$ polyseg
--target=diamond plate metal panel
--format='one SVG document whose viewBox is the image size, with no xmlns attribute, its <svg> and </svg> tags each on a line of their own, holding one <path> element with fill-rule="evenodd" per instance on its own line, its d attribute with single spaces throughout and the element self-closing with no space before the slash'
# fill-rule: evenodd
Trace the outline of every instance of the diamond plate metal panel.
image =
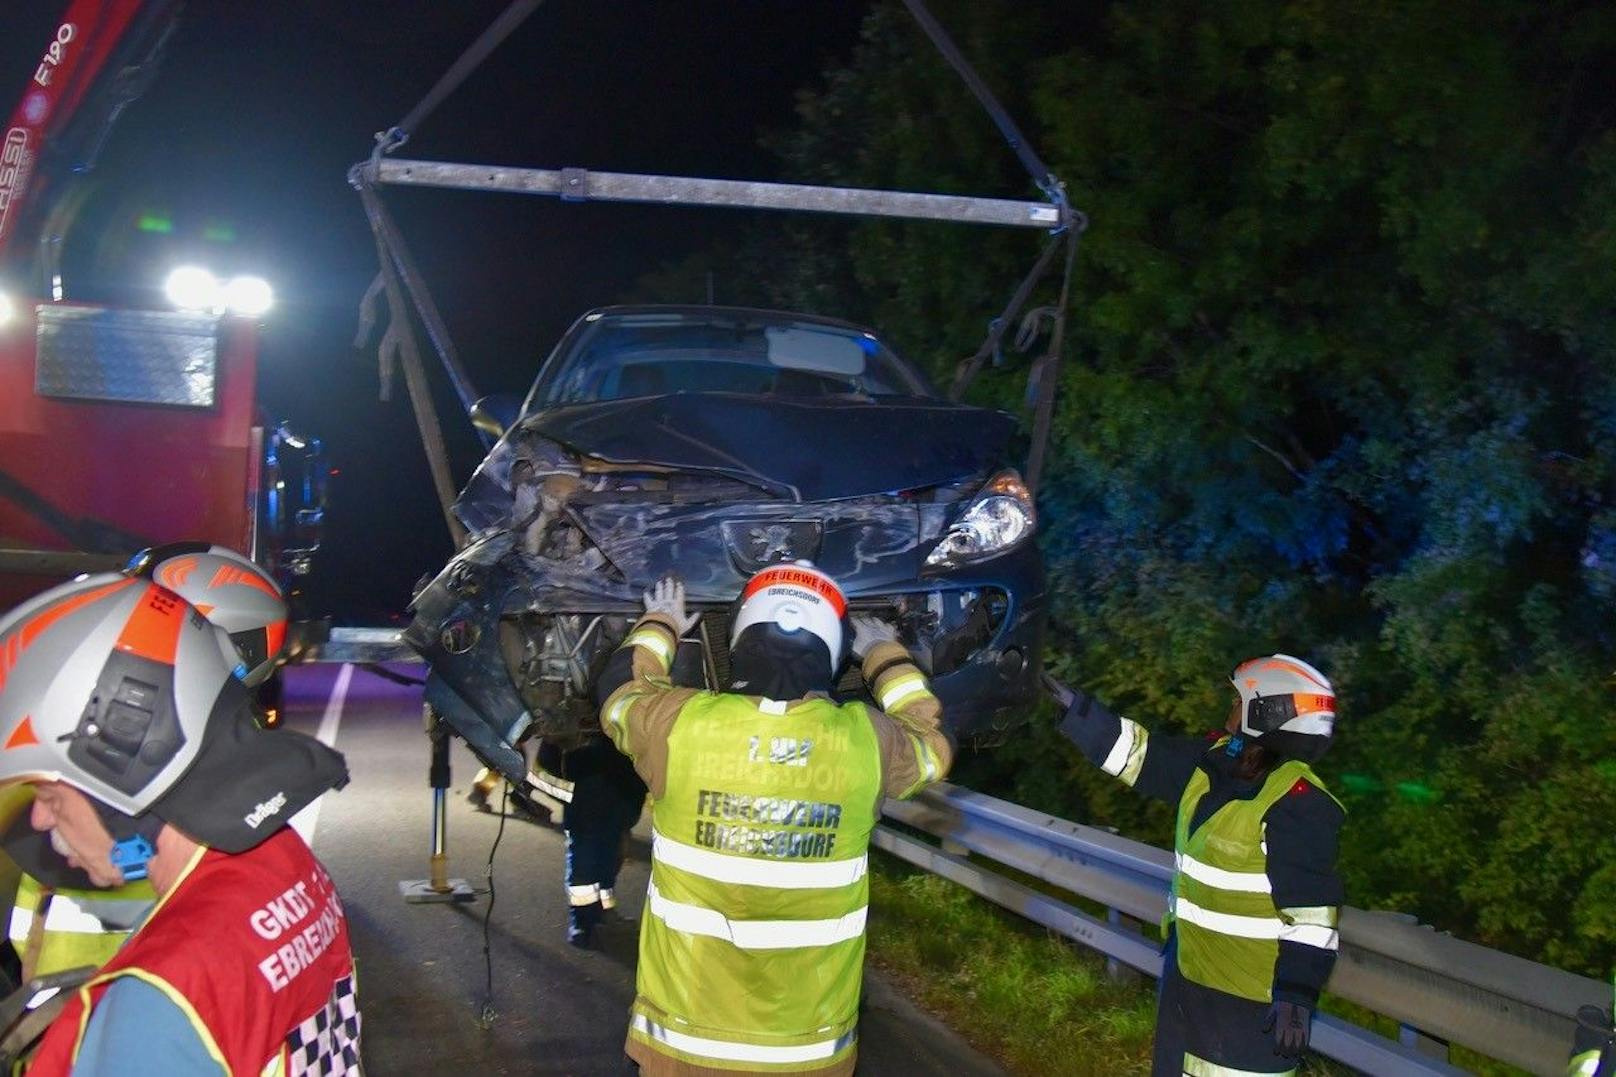
<svg viewBox="0 0 1616 1077">
<path fill-rule="evenodd" d="M 37 307 L 37 341 L 36 392 L 53 397 L 207 408 L 215 405 L 217 392 L 218 319 L 210 315 L 185 312 L 135 311 L 43 304 Z"/>
</svg>

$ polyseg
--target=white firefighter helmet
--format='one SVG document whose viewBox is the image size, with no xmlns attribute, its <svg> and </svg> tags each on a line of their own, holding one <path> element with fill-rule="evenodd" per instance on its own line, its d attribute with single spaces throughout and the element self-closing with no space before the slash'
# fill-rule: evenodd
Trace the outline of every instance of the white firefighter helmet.
<svg viewBox="0 0 1616 1077">
<path fill-rule="evenodd" d="M 66 782 L 122 817 L 151 814 L 206 844 L 237 853 L 264 839 L 320 793 L 347 780 L 342 757 L 311 738 L 292 732 L 259 730 L 245 687 L 239 683 L 218 643 L 218 631 L 181 597 L 147 579 L 110 574 L 79 579 L 49 590 L 0 618 L 0 785 L 25 780 Z"/>
<path fill-rule="evenodd" d="M 1240 733 L 1284 755 L 1309 760 L 1320 758 L 1332 740 L 1337 702 L 1331 682 L 1317 668 L 1302 660 L 1282 653 L 1247 660 L 1235 668 L 1230 679 L 1240 698 Z"/>
<path fill-rule="evenodd" d="M 287 633 L 288 610 L 279 586 L 260 566 L 228 547 L 198 543 L 179 543 L 143 550 L 130 560 L 125 572 L 147 577 L 186 600 L 223 634 L 227 655 L 241 680 L 251 688 L 266 680 L 274 670 Z"/>
<path fill-rule="evenodd" d="M 732 651 L 746 630 L 763 625 L 782 639 L 816 640 L 824 645 L 829 663 L 829 675 L 833 677 L 844 659 L 846 598 L 834 579 L 807 561 L 772 565 L 756 573 L 744 588 L 731 624 L 730 643 Z"/>
</svg>

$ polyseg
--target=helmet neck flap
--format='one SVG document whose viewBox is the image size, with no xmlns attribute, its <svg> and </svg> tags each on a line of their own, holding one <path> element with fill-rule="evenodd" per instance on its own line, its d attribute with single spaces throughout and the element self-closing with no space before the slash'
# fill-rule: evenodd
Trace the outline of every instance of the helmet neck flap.
<svg viewBox="0 0 1616 1077">
<path fill-rule="evenodd" d="M 731 651 L 731 691 L 776 700 L 796 700 L 815 692 L 828 693 L 834 683 L 830 653 L 823 640 L 805 631 L 786 632 L 771 624 L 756 624 L 743 630 Z"/>
</svg>

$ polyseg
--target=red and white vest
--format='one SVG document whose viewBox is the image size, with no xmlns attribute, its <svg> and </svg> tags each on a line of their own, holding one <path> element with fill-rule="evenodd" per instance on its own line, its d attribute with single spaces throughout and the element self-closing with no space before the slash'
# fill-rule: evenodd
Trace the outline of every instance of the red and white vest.
<svg viewBox="0 0 1616 1077">
<path fill-rule="evenodd" d="M 230 856 L 210 849 L 200 854 L 120 952 L 83 988 L 49 1028 L 29 1069 L 29 1074 L 69 1074 L 82 1042 L 91 1011 L 115 979 L 132 975 L 162 991 L 186 1013 L 206 1049 L 232 1077 L 360 1073 L 360 1019 L 347 922 L 334 885 L 301 837 L 288 826 L 249 852 Z"/>
</svg>

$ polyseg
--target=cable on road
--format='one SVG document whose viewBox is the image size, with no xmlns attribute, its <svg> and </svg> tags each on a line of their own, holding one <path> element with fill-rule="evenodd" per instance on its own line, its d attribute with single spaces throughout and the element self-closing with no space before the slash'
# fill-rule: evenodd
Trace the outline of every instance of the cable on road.
<svg viewBox="0 0 1616 1077">
<path fill-rule="evenodd" d="M 423 685 L 427 682 L 422 678 L 413 677 L 395 672 L 378 663 L 357 663 L 358 667 L 372 674 L 397 684 L 409 686 L 418 686 Z"/>
<path fill-rule="evenodd" d="M 479 1027 L 486 1031 L 491 1028 L 498 1015 L 494 1005 L 493 973 L 490 934 L 491 918 L 496 899 L 494 872 L 495 857 L 505 829 L 510 793 L 510 782 L 504 782 L 502 789 L 500 819 L 485 867 L 486 892 L 488 900 L 483 919 L 483 954 L 485 961 L 485 996 L 478 1020 Z"/>
</svg>

